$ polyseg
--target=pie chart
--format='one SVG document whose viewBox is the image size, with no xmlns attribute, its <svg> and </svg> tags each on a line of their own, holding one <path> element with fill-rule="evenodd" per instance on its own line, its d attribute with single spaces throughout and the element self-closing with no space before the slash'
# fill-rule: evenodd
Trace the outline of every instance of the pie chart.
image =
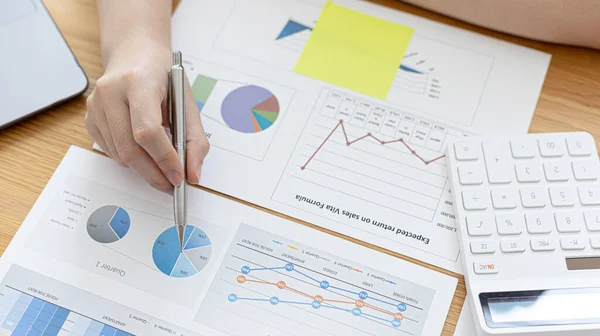
<svg viewBox="0 0 600 336">
<path fill-rule="evenodd" d="M 184 240 L 184 248 L 181 250 L 179 239 L 177 232 L 177 228 L 174 226 L 162 232 L 155 242 L 152 251 L 153 260 L 158 269 L 163 273 L 169 276 L 177 278 L 184 278 L 192 276 L 201 271 L 208 263 L 212 251 L 211 242 L 208 236 L 200 229 L 194 226 L 186 225 Z"/>
<path fill-rule="evenodd" d="M 112 205 L 108 205 L 97 209 L 89 217 L 86 225 L 89 236 L 97 242 L 106 244 L 116 242 L 125 236 L 129 230 L 130 226 L 130 218 L 128 213 L 123 208 Z"/>
<path fill-rule="evenodd" d="M 279 103 L 276 97 L 268 90 L 259 86 L 250 85 L 236 88 L 226 96 L 221 106 L 221 113 L 224 121 L 230 128 L 243 133 L 256 133 L 261 132 L 269 128 L 277 119 L 279 115 Z"/>
</svg>

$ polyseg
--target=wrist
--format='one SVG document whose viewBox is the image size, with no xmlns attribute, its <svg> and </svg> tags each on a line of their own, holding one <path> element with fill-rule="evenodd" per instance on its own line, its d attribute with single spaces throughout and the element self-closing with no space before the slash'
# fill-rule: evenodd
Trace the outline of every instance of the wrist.
<svg viewBox="0 0 600 336">
<path fill-rule="evenodd" d="M 172 50 L 170 43 L 170 39 L 165 41 L 143 33 L 138 32 L 121 36 L 118 40 L 110 41 L 113 43 L 103 43 L 101 46 L 101 51 L 103 63 L 106 69 L 118 61 L 129 62 L 127 61 L 139 62 L 150 59 L 158 64 L 170 65 Z"/>
</svg>

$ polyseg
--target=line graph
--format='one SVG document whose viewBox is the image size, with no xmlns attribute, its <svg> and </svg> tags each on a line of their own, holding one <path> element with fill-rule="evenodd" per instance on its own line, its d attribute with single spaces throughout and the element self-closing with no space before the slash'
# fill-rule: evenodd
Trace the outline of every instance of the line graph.
<svg viewBox="0 0 600 336">
<path fill-rule="evenodd" d="M 378 245 L 397 250 L 400 243 L 403 250 L 408 247 L 426 251 L 440 257 L 455 261 L 459 252 L 455 240 L 453 205 L 448 183 L 446 149 L 448 142 L 470 135 L 463 131 L 427 117 L 423 113 L 404 106 L 388 104 L 336 89 L 324 89 L 304 128 L 272 197 L 273 200 L 320 217 L 325 225 L 340 225 L 337 229 L 362 240 L 376 240 Z M 421 236 L 437 242 L 425 245 L 422 240 L 413 238 Z"/>
<path fill-rule="evenodd" d="M 377 200 L 376 204 L 421 220 L 432 221 L 436 215 L 447 183 L 447 176 L 444 150 L 445 144 L 451 139 L 463 135 L 448 127 L 425 119 L 398 109 L 381 105 L 348 94 L 333 91 L 323 94 L 321 106 L 314 118 L 312 126 L 305 131 L 304 142 L 297 150 L 293 166 L 297 170 L 292 176 L 305 182 L 311 182 L 323 187 L 349 195 L 362 201 L 370 202 Z"/>
<path fill-rule="evenodd" d="M 384 300 L 369 297 L 368 292 L 364 291 L 358 292 L 349 290 L 331 285 L 327 280 L 318 280 L 296 269 L 293 264 L 289 263 L 283 267 L 251 268 L 247 266 L 243 266 L 241 270 L 242 275 L 237 276 L 236 281 L 241 284 L 248 283 L 254 283 L 274 286 L 281 290 L 287 290 L 312 300 L 308 302 L 302 301 L 291 301 L 281 300 L 276 296 L 267 299 L 261 298 L 238 297 L 235 293 L 228 294 L 228 301 L 233 302 L 240 300 L 259 301 L 268 302 L 274 305 L 281 303 L 304 305 L 310 305 L 313 309 L 326 308 L 338 309 L 350 313 L 354 316 L 366 316 L 390 323 L 394 327 L 400 327 L 404 316 L 401 312 L 405 312 L 408 306 L 404 303 L 395 304 Z M 253 271 L 270 271 L 284 269 L 289 272 L 295 272 L 306 278 L 319 284 L 319 287 L 325 289 L 329 288 L 349 293 L 357 296 L 357 300 L 351 301 L 345 300 L 327 299 L 318 294 L 312 295 L 296 289 L 287 285 L 285 281 L 281 280 L 273 282 L 251 279 L 247 278 L 244 274 L 248 274 Z M 398 311 L 394 312 L 374 306 L 365 302 L 368 299 L 394 306 Z M 391 316 L 391 319 L 365 313 L 363 309 L 368 309 Z M 349 305 L 354 307 L 350 309 L 342 308 L 327 304 L 330 303 L 336 303 Z"/>
<path fill-rule="evenodd" d="M 444 153 L 432 159 L 428 160 L 425 159 L 416 152 L 403 138 L 399 138 L 394 140 L 384 141 L 375 136 L 370 132 L 351 141 L 349 139 L 347 133 L 345 129 L 343 120 L 340 120 L 321 144 L 313 154 L 309 158 L 304 165 L 300 166 L 302 170 L 305 170 L 307 166 L 318 153 L 325 144 L 339 127 L 342 131 L 348 147 L 355 143 L 368 138 L 371 138 L 383 145 L 395 143 L 400 143 L 404 145 L 410 152 L 413 155 L 423 162 L 426 165 L 432 163 L 445 157 Z"/>
<path fill-rule="evenodd" d="M 242 224 L 198 312 L 197 320 L 217 329 L 232 335 L 263 334 L 307 335 L 311 333 L 321 335 L 346 335 L 355 334 L 379 336 L 398 335 L 420 335 L 426 320 L 435 292 L 428 288 L 403 280 L 324 252 L 316 248 Z M 227 323 L 227 316 L 236 315 L 236 324 Z M 290 251 L 285 245 L 295 245 L 299 249 Z"/>
</svg>

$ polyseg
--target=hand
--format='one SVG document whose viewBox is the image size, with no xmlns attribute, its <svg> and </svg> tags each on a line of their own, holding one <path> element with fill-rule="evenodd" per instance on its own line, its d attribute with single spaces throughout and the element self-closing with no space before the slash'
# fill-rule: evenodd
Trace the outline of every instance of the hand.
<svg viewBox="0 0 600 336">
<path fill-rule="evenodd" d="M 86 127 L 91 136 L 107 155 L 124 167 L 130 167 L 153 187 L 164 192 L 172 193 L 174 185 L 179 185 L 183 180 L 183 168 L 187 170 L 188 182 L 194 184 L 199 182 L 203 161 L 209 150 L 209 144 L 201 123 L 199 111 L 193 100 L 190 84 L 186 79 L 187 167 L 182 167 L 172 143 L 163 126 L 168 126 L 167 93 L 168 74 L 172 61 L 171 50 L 164 47 L 148 39 L 136 38 L 123 43 L 111 53 L 111 57 L 107 62 L 104 75 L 97 81 L 95 88 L 87 100 Z"/>
</svg>

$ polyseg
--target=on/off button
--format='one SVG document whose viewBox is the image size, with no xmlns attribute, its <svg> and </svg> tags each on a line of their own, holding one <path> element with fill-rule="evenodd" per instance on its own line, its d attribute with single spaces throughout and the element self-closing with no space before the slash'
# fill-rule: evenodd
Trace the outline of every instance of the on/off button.
<svg viewBox="0 0 600 336">
<path fill-rule="evenodd" d="M 493 262 L 475 262 L 473 263 L 474 271 L 476 274 L 494 274 L 498 273 L 498 269 L 497 265 Z"/>
</svg>

